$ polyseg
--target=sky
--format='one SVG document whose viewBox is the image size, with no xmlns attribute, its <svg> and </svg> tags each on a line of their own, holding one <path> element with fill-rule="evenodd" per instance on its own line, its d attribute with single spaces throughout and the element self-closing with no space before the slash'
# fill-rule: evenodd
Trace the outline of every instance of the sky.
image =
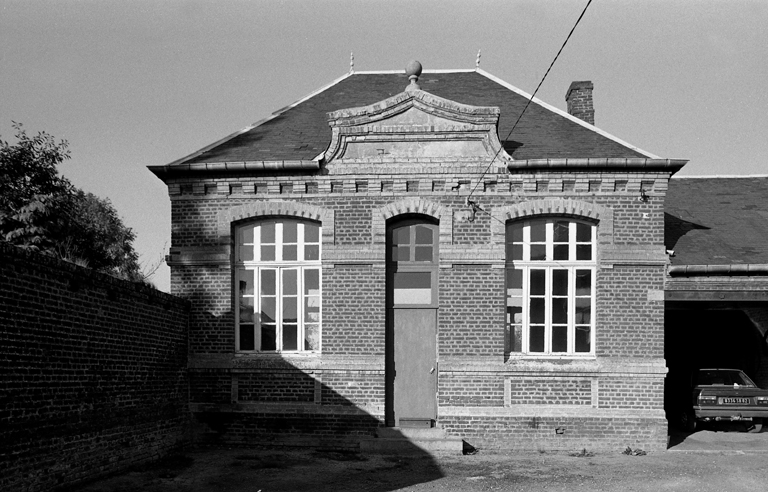
<svg viewBox="0 0 768 492">
<path fill-rule="evenodd" d="M 146 269 L 160 262 L 170 246 L 170 204 L 166 187 L 145 166 L 167 164 L 263 118 L 349 72 L 350 52 L 354 53 L 354 70 L 400 70 L 414 58 L 427 69 L 472 69 L 481 50 L 480 68 L 532 94 L 588 0 L 526 1 L 500 0 L 382 1 L 180 1 L 176 0 L 74 1 L 0 0 L 0 139 L 13 142 L 12 121 L 21 122 L 30 134 L 42 131 L 69 142 L 72 158 L 59 168 L 76 186 L 109 200 L 138 237 L 134 244 Z M 691 159 L 679 176 L 768 174 L 768 2 L 761 0 L 594 0 L 536 96 L 549 104 L 565 110 L 565 93 L 572 80 L 592 80 L 596 126 L 631 144 L 661 157 Z M 163 263 L 151 280 L 161 290 L 169 291 L 169 269 Z"/>
</svg>

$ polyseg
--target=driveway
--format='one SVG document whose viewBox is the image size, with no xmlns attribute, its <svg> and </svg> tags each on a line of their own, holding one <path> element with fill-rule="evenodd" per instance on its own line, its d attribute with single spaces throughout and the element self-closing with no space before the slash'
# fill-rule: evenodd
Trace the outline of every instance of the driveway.
<svg viewBox="0 0 768 492">
<path fill-rule="evenodd" d="M 723 452 L 737 453 L 741 452 L 750 453 L 768 453 L 768 432 L 754 433 L 744 432 L 744 423 L 720 423 L 707 425 L 702 429 L 691 434 L 673 430 L 670 435 L 669 452 L 710 452 L 714 453 Z"/>
<path fill-rule="evenodd" d="M 641 451 L 594 454 L 586 450 L 554 454 L 547 453 L 511 454 L 483 452 L 465 456 L 386 456 L 300 450 L 225 448 L 194 449 L 167 459 L 160 463 L 135 470 L 78 488 L 79 492 L 123 492 L 139 490 L 153 492 L 180 491 L 188 492 L 245 491 L 252 492 L 293 491 L 332 492 L 439 491 L 570 491 L 574 489 L 600 491 L 764 491 L 768 480 L 765 434 L 729 436 L 718 445 L 712 431 L 702 431 L 684 439 L 670 451 L 643 455 Z M 735 448 L 734 440 L 762 443 L 762 448 L 751 451 Z M 717 449 L 721 445 L 735 449 Z M 709 448 L 695 450 L 696 446 Z"/>
</svg>

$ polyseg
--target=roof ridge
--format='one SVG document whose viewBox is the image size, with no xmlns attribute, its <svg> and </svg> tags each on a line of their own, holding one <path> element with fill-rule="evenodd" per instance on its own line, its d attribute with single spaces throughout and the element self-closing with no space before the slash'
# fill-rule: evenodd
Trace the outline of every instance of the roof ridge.
<svg viewBox="0 0 768 492">
<path fill-rule="evenodd" d="M 374 75 L 379 74 L 399 74 L 406 75 L 403 69 L 397 70 L 355 70 L 350 73 L 353 74 Z M 465 73 L 474 72 L 477 70 L 473 68 L 471 69 L 423 69 L 421 73 L 423 74 L 436 73 Z"/>
<path fill-rule="evenodd" d="M 466 79 L 462 75 L 474 78 L 475 73 L 487 82 L 478 82 L 488 91 L 489 97 L 482 96 L 477 100 L 488 100 L 481 106 L 507 107 L 512 100 L 519 98 L 533 102 L 543 109 L 540 116 L 548 120 L 555 121 L 560 118 L 576 123 L 569 131 L 589 137 L 583 130 L 587 130 L 594 136 L 590 138 L 598 150 L 602 144 L 617 148 L 611 152 L 621 155 L 633 153 L 649 159 L 661 159 L 657 156 L 642 150 L 537 98 L 476 66 L 470 69 L 429 69 L 422 72 L 424 78 L 429 79 L 430 75 L 441 74 L 449 74 L 445 77 L 436 77 L 440 79 L 452 80 L 451 74 L 460 81 Z M 243 152 L 241 156 L 236 151 L 248 148 L 248 134 L 260 132 L 259 128 L 301 105 L 325 93 L 335 86 L 349 84 L 353 87 L 360 86 L 359 82 L 365 82 L 365 76 L 375 76 L 380 75 L 389 80 L 388 85 L 395 81 L 394 75 L 405 75 L 405 70 L 359 71 L 351 70 L 334 80 L 321 86 L 291 103 L 273 112 L 268 116 L 166 165 L 177 166 L 193 161 L 209 159 L 208 153 L 216 153 L 215 160 L 250 161 L 248 152 Z M 254 160 L 310 160 L 319 160 L 327 150 L 327 146 L 323 151 L 313 157 L 307 152 L 290 154 L 266 151 L 268 155 Z M 313 152 L 321 150 L 321 142 L 312 140 L 305 147 Z M 568 146 L 555 147 L 555 152 L 567 153 Z M 240 144 L 231 141 L 242 137 L 245 144 Z M 317 130 L 319 123 L 313 120 L 313 131 Z M 226 153 L 231 144 L 236 152 Z M 443 97 L 426 90 L 425 92 L 435 97 Z M 218 148 L 225 148 L 223 153 L 216 154 Z M 360 80 L 355 80 L 355 75 L 361 75 Z M 537 133 L 531 138 L 536 141 Z M 606 143 L 599 143 L 601 139 Z M 367 102 L 368 105 L 376 103 Z"/>
</svg>

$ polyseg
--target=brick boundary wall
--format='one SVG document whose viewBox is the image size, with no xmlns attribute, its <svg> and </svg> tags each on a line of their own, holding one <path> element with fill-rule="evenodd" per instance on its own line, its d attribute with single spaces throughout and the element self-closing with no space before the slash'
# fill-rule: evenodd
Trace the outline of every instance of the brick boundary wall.
<svg viewBox="0 0 768 492">
<path fill-rule="evenodd" d="M 187 354 L 189 304 L 184 300 L 142 285 L 121 280 L 39 254 L 0 243 L 0 490 L 58 490 L 163 457 L 189 440 Z"/>
</svg>

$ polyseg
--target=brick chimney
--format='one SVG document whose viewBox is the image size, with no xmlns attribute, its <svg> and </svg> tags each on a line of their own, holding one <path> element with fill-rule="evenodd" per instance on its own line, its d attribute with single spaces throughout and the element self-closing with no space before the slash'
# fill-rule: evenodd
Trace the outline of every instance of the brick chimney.
<svg viewBox="0 0 768 492">
<path fill-rule="evenodd" d="M 590 124 L 594 125 L 594 111 L 592 93 L 593 89 L 593 85 L 591 81 L 574 81 L 570 85 L 566 95 L 567 111 L 570 115 L 574 116 Z"/>
</svg>

